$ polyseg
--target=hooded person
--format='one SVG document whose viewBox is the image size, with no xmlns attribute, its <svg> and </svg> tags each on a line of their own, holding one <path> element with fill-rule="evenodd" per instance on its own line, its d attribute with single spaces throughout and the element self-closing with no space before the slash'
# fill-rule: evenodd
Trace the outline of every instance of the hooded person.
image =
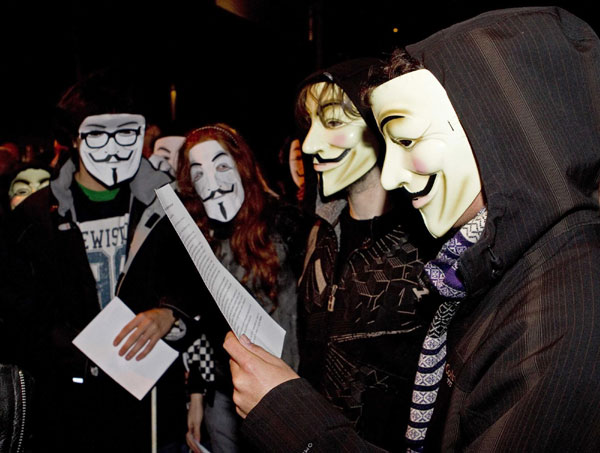
<svg viewBox="0 0 600 453">
<path fill-rule="evenodd" d="M 600 374 L 593 365 L 600 356 L 600 339 L 596 333 L 600 319 L 596 307 L 600 299 L 599 228 L 598 207 L 593 193 L 598 184 L 600 161 L 599 111 L 595 101 L 600 94 L 600 41 L 588 25 L 565 10 L 554 7 L 516 9 L 490 12 L 440 32 L 406 49 L 406 57 L 398 53 L 382 73 L 388 80 L 374 89 L 370 96 L 373 112 L 386 140 L 386 158 L 381 181 L 387 189 L 406 187 L 432 235 L 452 235 L 435 260 L 426 265 L 427 275 L 443 301 L 424 342 L 419 372 L 416 378 L 407 439 L 411 451 L 599 451 L 600 425 L 581 422 L 600 418 Z M 417 67 L 407 72 L 403 69 L 415 62 Z"/>
<path fill-rule="evenodd" d="M 412 224 L 418 217 L 408 204 L 393 200 L 380 184 L 380 144 L 371 111 L 360 104 L 361 83 L 365 81 L 373 59 L 359 59 L 344 62 L 313 74 L 302 83 L 297 102 L 297 116 L 308 121 L 310 127 L 302 145 L 303 154 L 312 157 L 314 169 L 319 173 L 321 196 L 317 203 L 317 214 L 309 237 L 303 272 L 298 285 L 302 324 L 300 374 L 303 378 L 281 387 L 268 398 L 272 403 L 276 400 L 290 409 L 290 413 L 270 418 L 267 405 L 261 405 L 246 418 L 243 428 L 259 450 L 274 448 L 262 443 L 254 433 L 258 425 L 269 424 L 276 432 L 280 423 L 293 425 L 295 401 L 299 397 L 306 406 L 321 393 L 331 405 L 339 410 L 359 433 L 377 445 L 390 448 L 402 441 L 402 433 L 395 428 L 406 424 L 412 385 L 419 351 L 429 319 L 417 311 L 418 301 L 423 294 L 419 278 L 424 261 L 423 250 L 418 248 L 412 229 L 421 223 Z M 289 449 L 301 451 L 306 445 L 293 444 Z M 236 372 L 233 381 L 237 390 Z"/>
<path fill-rule="evenodd" d="M 372 78 L 371 102 L 375 118 L 386 139 L 386 160 L 381 178 L 386 189 L 402 186 L 412 192 L 413 206 L 419 209 L 431 234 L 447 239 L 437 258 L 426 265 L 431 289 L 438 293 L 442 309 L 435 315 L 423 345 L 407 433 L 408 449 L 421 451 L 597 451 L 600 447 L 600 412 L 599 339 L 597 335 L 600 261 L 598 204 L 592 195 L 598 184 L 600 166 L 597 100 L 600 75 L 599 40 L 587 24 L 560 8 L 525 8 L 490 12 L 444 30 L 394 56 L 391 63 Z M 362 439 L 324 403 L 318 406 L 294 400 L 295 423 L 269 436 L 267 428 L 261 431 L 267 451 L 285 451 L 279 439 L 311 451 L 380 451 Z M 262 379 L 265 385 L 240 392 L 238 408 L 246 413 L 261 407 L 279 415 L 284 408 L 269 396 L 296 377 L 275 364 L 262 350 L 243 341 L 253 355 L 242 359 L 241 369 Z M 262 370 L 247 371 L 261 360 L 269 364 Z M 308 441 L 298 426 L 312 433 Z M 453 203 L 440 203 L 439 196 Z"/>
<path fill-rule="evenodd" d="M 33 373 L 38 391 L 34 435 L 36 448 L 54 451 L 132 451 L 150 449 L 150 395 L 140 402 L 113 381 L 71 343 L 76 335 L 117 295 L 138 315 L 123 327 L 113 344 L 124 360 L 142 360 L 173 325 L 183 299 L 172 295 L 173 282 L 165 280 L 162 268 L 166 265 L 164 252 L 180 244 L 153 191 L 171 180 L 167 175 L 152 168 L 142 154 L 145 121 L 143 115 L 132 113 L 132 100 L 110 77 L 110 73 L 100 72 L 85 78 L 66 92 L 59 104 L 62 122 L 73 138 L 75 146 L 72 158 L 64 163 L 56 177 L 17 206 L 6 227 L 9 263 L 1 310 L 11 333 L 13 360 Z M 184 403 L 183 367 L 179 372 L 167 371 L 160 382 L 164 402 Z M 175 440 L 176 434 L 170 430 L 170 421 L 179 426 L 184 423 L 184 410 L 179 412 L 180 421 L 174 412 L 159 423 L 159 442 L 162 447 Z"/>
</svg>

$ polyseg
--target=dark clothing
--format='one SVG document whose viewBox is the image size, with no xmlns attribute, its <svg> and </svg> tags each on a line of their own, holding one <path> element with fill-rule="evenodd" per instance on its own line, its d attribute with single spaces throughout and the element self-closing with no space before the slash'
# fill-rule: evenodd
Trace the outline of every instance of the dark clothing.
<svg viewBox="0 0 600 453">
<path fill-rule="evenodd" d="M 141 403 L 108 377 L 84 356 L 71 342 L 100 310 L 95 278 L 89 264 L 82 235 L 77 225 L 77 207 L 71 189 L 74 165 L 67 161 L 58 178 L 50 186 L 32 195 L 17 208 L 8 226 L 10 267 L 7 293 L 3 299 L 2 309 L 10 326 L 15 349 L 13 359 L 31 372 L 36 380 L 38 403 L 34 410 L 36 421 L 35 437 L 37 449 L 49 451 L 146 451 L 150 444 L 150 429 L 149 394 Z M 169 297 L 169 282 L 163 279 L 161 269 L 165 265 L 163 250 L 170 248 L 166 239 L 170 225 L 151 190 L 169 182 L 168 177 L 151 169 L 143 159 L 138 174 L 128 185 L 130 211 L 126 261 L 117 294 L 136 314 L 165 303 L 178 305 L 178 301 Z M 180 361 L 176 361 L 173 370 L 166 373 L 160 381 L 173 400 L 184 402 L 183 370 Z M 181 423 L 182 436 L 185 429 L 185 415 L 183 406 L 179 412 L 170 413 L 159 427 L 159 444 L 171 441 L 165 431 L 170 421 Z M 83 384 L 74 383 L 73 378 L 83 378 Z M 179 400 L 173 394 L 179 391 L 181 395 Z"/>
<path fill-rule="evenodd" d="M 31 433 L 31 408 L 34 392 L 34 382 L 29 374 L 17 366 L 0 364 L 0 451 L 4 453 L 19 453 L 31 451 L 28 449 Z"/>
<path fill-rule="evenodd" d="M 482 238 L 461 257 L 458 270 L 468 293 L 449 327 L 447 365 L 426 440 L 426 451 L 533 451 L 600 451 L 600 336 L 597 329 L 600 324 L 600 223 L 597 200 L 591 196 L 599 184 L 600 154 L 600 111 L 596 102 L 600 97 L 600 42 L 588 25 L 559 8 L 526 8 L 491 12 L 448 28 L 407 49 L 408 53 L 425 64 L 445 88 L 467 134 L 479 168 L 488 210 L 487 222 Z M 249 415 L 245 424 L 265 451 L 285 451 L 284 444 L 292 451 L 377 451 L 364 441 L 326 405 L 312 400 L 312 395 L 291 381 L 273 389 Z M 259 427 L 259 417 L 294 425 Z M 291 386 L 302 390 L 299 395 L 288 391 Z"/>
<path fill-rule="evenodd" d="M 301 374 L 328 399 L 329 405 L 321 403 L 322 399 L 304 380 L 296 380 L 274 390 L 281 401 L 285 400 L 283 411 L 302 420 L 296 409 L 311 406 L 308 412 L 313 418 L 323 407 L 330 408 L 329 420 L 318 421 L 317 424 L 341 423 L 375 443 L 390 448 L 400 444 L 403 434 L 394 428 L 406 422 L 417 358 L 427 322 L 416 313 L 422 266 L 420 252 L 398 224 L 400 209 L 374 219 L 362 221 L 351 220 L 347 208 L 339 215 L 339 203 L 326 205 L 326 211 L 333 207 L 328 216 L 339 232 L 323 218 L 317 220 L 309 236 L 305 268 L 299 283 L 299 303 L 303 304 L 303 334 L 301 342 Z M 310 439 L 295 431 L 302 424 L 288 423 L 289 434 L 303 439 L 297 444 L 280 444 L 276 440 L 267 448 L 254 430 L 260 424 L 278 423 L 262 402 L 248 416 L 243 429 L 255 445 L 270 451 L 302 451 Z M 346 251 L 344 258 L 339 256 L 338 236 L 340 232 Z M 335 407 L 346 416 L 334 415 Z M 298 397 L 303 400 L 299 407 L 295 403 Z M 335 276 L 336 265 L 340 268 L 339 275 Z M 280 415 L 285 420 L 296 420 Z"/>
<path fill-rule="evenodd" d="M 449 328 L 446 372 L 426 440 L 429 451 L 600 451 L 600 369 L 595 365 L 600 358 L 599 312 L 600 294 L 600 232 L 597 200 L 591 195 L 598 186 L 600 163 L 600 111 L 596 103 L 600 96 L 600 41 L 587 24 L 560 8 L 530 8 L 491 12 L 454 26 L 406 49 L 412 56 L 422 61 L 444 86 L 466 132 L 477 160 L 489 213 L 482 239 L 462 255 L 458 269 L 468 293 Z"/>
<path fill-rule="evenodd" d="M 380 217 L 360 222 L 352 221 L 346 209 L 340 217 L 342 248 L 351 248 L 346 255 L 338 257 L 338 239 L 333 227 L 322 219 L 316 222 L 308 242 L 315 242 L 314 251 L 309 248 L 310 257 L 299 285 L 300 296 L 304 303 L 306 322 L 306 335 L 303 342 L 301 376 L 305 377 L 353 422 L 357 431 L 375 444 L 389 448 L 399 445 L 401 438 L 396 427 L 404 424 L 407 418 L 413 379 L 416 371 L 417 359 L 428 322 L 417 313 L 418 294 L 422 293 L 419 278 L 423 264 L 421 253 L 398 223 L 401 214 L 400 210 L 392 211 Z M 352 248 L 346 236 L 357 237 L 362 230 L 363 234 Z M 357 229 L 347 230 L 359 224 Z"/>
</svg>

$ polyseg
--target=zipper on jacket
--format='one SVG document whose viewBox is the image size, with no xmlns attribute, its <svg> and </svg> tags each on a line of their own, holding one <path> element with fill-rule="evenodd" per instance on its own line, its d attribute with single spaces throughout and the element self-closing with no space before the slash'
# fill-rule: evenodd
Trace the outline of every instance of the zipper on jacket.
<svg viewBox="0 0 600 453">
<path fill-rule="evenodd" d="M 18 371 L 20 383 L 20 387 L 22 400 L 22 417 L 20 430 L 18 443 L 17 447 L 16 452 L 17 453 L 21 452 L 22 447 L 24 438 L 26 417 L 27 406 L 27 402 L 25 382 L 25 378 L 22 370 L 19 369 Z"/>
<path fill-rule="evenodd" d="M 330 295 L 328 299 L 328 303 L 327 308 L 328 312 L 333 312 L 335 304 L 335 294 L 338 287 L 338 286 L 339 285 L 335 284 L 332 286 L 332 290 Z"/>
</svg>

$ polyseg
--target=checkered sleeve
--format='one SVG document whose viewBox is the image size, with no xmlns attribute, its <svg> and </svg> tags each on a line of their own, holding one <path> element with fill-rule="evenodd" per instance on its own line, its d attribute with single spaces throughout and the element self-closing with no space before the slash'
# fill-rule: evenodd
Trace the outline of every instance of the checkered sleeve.
<svg viewBox="0 0 600 453">
<path fill-rule="evenodd" d="M 215 378 L 215 374 L 214 351 L 205 334 L 201 334 L 200 338 L 197 338 L 183 355 L 184 366 L 189 373 L 188 382 L 188 389 L 189 393 L 205 393 L 207 385 L 214 382 Z"/>
</svg>

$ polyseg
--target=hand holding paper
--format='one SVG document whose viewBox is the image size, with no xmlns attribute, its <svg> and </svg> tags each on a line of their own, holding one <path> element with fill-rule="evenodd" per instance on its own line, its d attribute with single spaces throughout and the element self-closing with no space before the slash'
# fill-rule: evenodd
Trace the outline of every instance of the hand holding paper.
<svg viewBox="0 0 600 453">
<path fill-rule="evenodd" d="M 233 400 L 236 405 L 236 411 L 243 419 L 270 390 L 285 382 L 299 377 L 283 360 L 270 354 L 262 348 L 253 344 L 243 335 L 239 341 L 230 331 L 225 338 L 224 347 L 231 357 L 230 364 L 234 387 Z"/>
<path fill-rule="evenodd" d="M 73 341 L 75 345 L 105 372 L 137 398 L 142 399 L 147 392 L 152 388 L 160 377 L 178 356 L 178 352 L 171 348 L 164 341 L 159 340 L 144 360 L 129 361 L 119 355 L 119 349 L 112 344 L 123 326 L 135 318 L 135 314 L 118 298 L 115 298 L 87 325 Z"/>
<path fill-rule="evenodd" d="M 147 356 L 161 338 L 168 333 L 175 320 L 171 309 L 165 308 L 155 308 L 138 314 L 135 318 L 125 325 L 113 342 L 113 346 L 118 346 L 127 336 L 128 338 L 119 350 L 119 355 L 123 356 L 127 353 L 125 359 L 130 360 L 140 351 L 135 360 L 140 360 Z"/>
</svg>

